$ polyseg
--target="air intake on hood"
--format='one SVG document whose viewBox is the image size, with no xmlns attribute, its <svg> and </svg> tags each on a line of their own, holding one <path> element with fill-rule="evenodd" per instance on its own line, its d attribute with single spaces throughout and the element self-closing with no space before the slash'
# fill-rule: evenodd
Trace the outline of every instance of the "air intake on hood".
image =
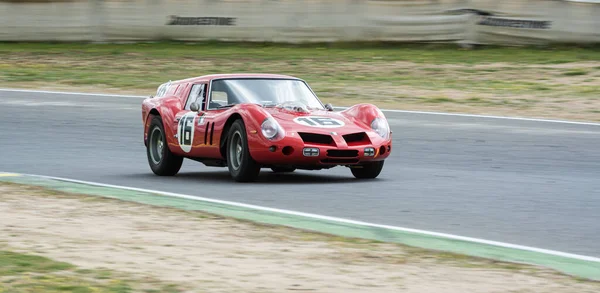
<svg viewBox="0 0 600 293">
<path fill-rule="evenodd" d="M 360 133 L 355 133 L 343 135 L 343 137 L 347 144 L 350 146 L 364 145 L 371 144 L 371 142 L 365 132 L 358 132 Z"/>
<path fill-rule="evenodd" d="M 313 133 L 297 132 L 305 143 L 320 144 L 329 145 L 333 145 L 334 140 L 333 139 L 330 135 L 316 134 Z"/>
</svg>

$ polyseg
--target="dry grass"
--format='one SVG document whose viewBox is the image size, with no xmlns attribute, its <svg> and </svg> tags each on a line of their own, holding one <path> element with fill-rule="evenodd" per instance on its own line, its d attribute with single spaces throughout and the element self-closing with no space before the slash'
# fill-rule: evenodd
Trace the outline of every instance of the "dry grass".
<svg viewBox="0 0 600 293">
<path fill-rule="evenodd" d="M 492 48 L 470 51 L 447 48 L 373 46 L 332 48 L 320 45 L 294 47 L 229 44 L 159 44 L 130 45 L 24 44 L 0 44 L 0 86 L 149 95 L 154 93 L 157 86 L 166 81 L 213 73 L 244 72 L 280 73 L 293 75 L 307 80 L 324 102 L 345 106 L 361 102 L 370 102 L 384 108 L 439 111 L 600 121 L 600 51 L 593 49 L 575 49 L 571 48 L 548 50 L 524 48 Z"/>
</svg>

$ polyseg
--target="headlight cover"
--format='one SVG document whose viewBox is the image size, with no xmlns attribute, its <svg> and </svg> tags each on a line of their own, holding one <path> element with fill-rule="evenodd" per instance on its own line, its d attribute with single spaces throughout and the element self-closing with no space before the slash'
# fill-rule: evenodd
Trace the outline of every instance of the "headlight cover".
<svg viewBox="0 0 600 293">
<path fill-rule="evenodd" d="M 371 128 L 380 135 L 383 139 L 388 139 L 390 134 L 390 127 L 385 118 L 378 117 L 373 120 L 371 124 Z"/>
<path fill-rule="evenodd" d="M 284 132 L 283 129 L 276 120 L 272 117 L 269 117 L 265 119 L 261 125 L 261 131 L 264 137 L 270 140 L 275 140 L 282 137 Z"/>
</svg>

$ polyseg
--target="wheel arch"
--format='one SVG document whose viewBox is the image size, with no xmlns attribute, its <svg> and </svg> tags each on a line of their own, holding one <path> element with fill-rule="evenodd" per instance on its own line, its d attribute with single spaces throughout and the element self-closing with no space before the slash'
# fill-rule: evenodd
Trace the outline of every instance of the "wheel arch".
<svg viewBox="0 0 600 293">
<path fill-rule="evenodd" d="M 161 116 L 159 112 L 156 108 L 152 108 L 149 113 L 149 115 L 154 115 Z"/>
<path fill-rule="evenodd" d="M 226 158 L 226 150 L 228 133 L 231 126 L 236 120 L 241 119 L 244 123 L 245 125 L 245 122 L 242 116 L 238 113 L 233 113 L 227 119 L 220 136 L 220 144 L 219 149 L 220 153 L 223 158 Z"/>
<path fill-rule="evenodd" d="M 147 146 L 148 142 L 148 129 L 153 117 L 154 116 L 158 116 L 162 118 L 160 113 L 157 108 L 152 108 L 148 113 L 145 120 L 144 131 L 144 145 Z"/>
</svg>

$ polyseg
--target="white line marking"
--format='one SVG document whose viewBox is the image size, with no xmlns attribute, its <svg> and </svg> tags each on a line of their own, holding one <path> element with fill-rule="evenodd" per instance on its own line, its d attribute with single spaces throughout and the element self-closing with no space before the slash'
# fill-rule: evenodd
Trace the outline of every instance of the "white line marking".
<svg viewBox="0 0 600 293">
<path fill-rule="evenodd" d="M 600 262 L 600 258 L 538 248 L 481 239 L 437 232 L 401 227 L 371 223 L 327 216 L 274 208 L 221 200 L 196 196 L 146 189 L 107 184 L 58 177 L 41 175 L 17 173 L 13 173 L 27 176 L 43 178 L 102 187 L 116 188 L 120 189 L 157 194 L 174 197 L 208 202 L 253 209 L 278 213 L 305 217 L 342 223 L 394 230 L 421 234 L 459 240 L 509 248 L 529 251 L 587 261 Z"/>
<path fill-rule="evenodd" d="M 10 173 L 8 173 L 0 172 L 0 177 L 17 177 L 21 176 L 20 174 Z"/>
<path fill-rule="evenodd" d="M 0 88 L 0 91 L 17 92 L 25 92 L 36 93 L 53 94 L 74 95 L 97 96 L 112 97 L 135 98 L 146 98 L 149 96 L 127 95 L 112 94 L 96 93 L 71 92 L 54 91 L 40 90 L 11 89 L 13 88 Z"/>
<path fill-rule="evenodd" d="M 493 119 L 516 120 L 538 122 L 557 123 L 573 124 L 578 125 L 583 125 L 600 126 L 600 123 L 590 122 L 584 122 L 564 120 L 547 119 L 537 118 L 514 117 L 506 116 L 481 115 L 475 114 L 456 113 L 436 112 L 420 111 L 404 110 L 386 109 L 382 109 L 383 112 L 401 113 L 420 114 L 433 115 L 452 116 L 463 117 L 484 118 Z M 348 107 L 334 107 L 342 110 Z"/>
<path fill-rule="evenodd" d="M 504 116 L 484 115 L 460 113 L 435 112 L 423 111 L 401 110 L 389 109 L 380 109 L 385 112 L 417 114 L 451 116 L 464 117 L 481 118 L 494 119 L 515 120 L 536 122 L 555 123 L 595 126 L 600 126 L 600 123 L 592 122 L 584 122 L 564 120 L 534 118 L 516 117 Z M 55 91 L 35 90 L 14 89 L 8 88 L 0 88 L 0 91 L 19 92 L 26 92 L 39 93 L 54 94 L 77 95 L 98 96 L 132 98 L 147 98 L 147 96 L 127 95 L 112 94 L 92 93 L 68 92 Z M 334 107 L 334 109 L 339 109 L 341 110 L 349 108 L 347 107 Z"/>
<path fill-rule="evenodd" d="M 75 106 L 79 106 L 78 104 L 70 102 L 52 101 L 45 101 L 39 102 L 24 100 L 9 100 L 7 101 L 0 101 L 0 104 L 14 105 L 27 106 Z"/>
</svg>

